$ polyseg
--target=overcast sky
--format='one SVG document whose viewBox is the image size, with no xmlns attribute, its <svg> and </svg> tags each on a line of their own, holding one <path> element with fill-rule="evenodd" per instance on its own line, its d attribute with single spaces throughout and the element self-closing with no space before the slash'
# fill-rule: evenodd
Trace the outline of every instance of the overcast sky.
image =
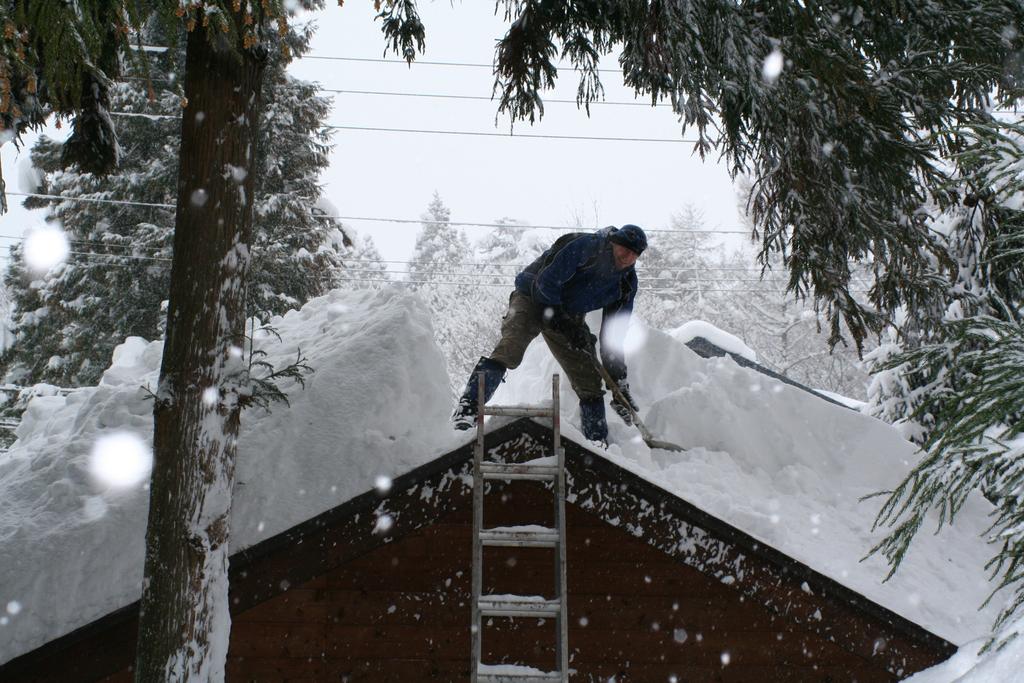
<svg viewBox="0 0 1024 683">
<path fill-rule="evenodd" d="M 453 221 L 489 223 L 504 216 L 539 225 L 569 225 L 581 218 L 588 228 L 634 222 L 646 228 L 666 227 L 671 214 L 690 204 L 703 211 L 708 228 L 739 228 L 734 188 L 724 168 L 712 159 L 702 163 L 690 143 L 682 142 L 681 127 L 671 108 L 595 103 L 589 118 L 574 105 L 550 100 L 575 100 L 576 76 L 570 68 L 561 72 L 558 88 L 548 94 L 545 116 L 538 124 L 516 123 L 516 135 L 659 138 L 670 142 L 650 142 L 509 137 L 508 118 L 496 121 L 496 101 L 333 92 L 334 108 L 328 123 L 341 126 L 485 133 L 481 136 L 336 129 L 331 166 L 323 178 L 325 194 L 344 217 L 419 219 L 436 189 L 451 210 Z M 319 82 L 325 89 L 435 95 L 490 96 L 493 78 L 489 67 L 418 65 L 409 68 L 389 54 L 390 63 L 332 60 L 327 57 L 380 59 L 385 45 L 370 0 L 351 0 L 340 7 L 333 2 L 313 17 L 319 27 L 309 56 L 290 67 L 296 77 Z M 491 65 L 495 40 L 505 33 L 504 22 L 493 14 L 492 2 L 420 1 L 427 36 L 423 61 Z M 372 236 L 385 259 L 408 258 L 419 226 L 351 219 L 345 221 L 360 233 Z M 638 102 L 623 85 L 614 54 L 605 60 L 602 76 L 608 102 Z M 12 213 L 0 218 L 0 235 L 17 236 L 42 219 L 20 209 L 21 197 L 11 196 Z M 27 147 L 19 155 L 9 143 L 2 147 L 4 175 L 9 190 L 22 191 L 18 169 L 27 157 Z M 465 228 L 470 239 L 480 238 L 487 227 Z"/>
</svg>

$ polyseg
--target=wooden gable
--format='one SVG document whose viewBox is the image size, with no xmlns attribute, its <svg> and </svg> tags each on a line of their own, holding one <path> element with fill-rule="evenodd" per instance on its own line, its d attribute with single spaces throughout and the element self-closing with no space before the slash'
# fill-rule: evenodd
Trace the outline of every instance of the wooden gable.
<svg viewBox="0 0 1024 683">
<path fill-rule="evenodd" d="M 954 646 L 615 465 L 565 440 L 569 496 L 567 508 L 570 667 L 578 681 L 894 681 L 950 656 Z M 232 629 L 227 681 L 446 681 L 469 680 L 472 446 L 465 446 L 395 480 L 386 499 L 371 491 L 231 558 Z M 0 667 L 0 681 L 131 681 L 137 605 L 132 605 Z M 483 633 L 484 662 L 529 664 L 546 670 L 554 667 L 554 622 L 494 619 Z M 485 557 L 484 593 L 550 594 L 554 582 L 550 549 L 492 548 Z M 487 495 L 486 526 L 546 522 L 552 513 L 552 497 L 539 483 L 515 481 Z M 539 424 L 521 419 L 488 435 L 491 457 L 512 461 L 544 456 L 551 432 Z"/>
</svg>

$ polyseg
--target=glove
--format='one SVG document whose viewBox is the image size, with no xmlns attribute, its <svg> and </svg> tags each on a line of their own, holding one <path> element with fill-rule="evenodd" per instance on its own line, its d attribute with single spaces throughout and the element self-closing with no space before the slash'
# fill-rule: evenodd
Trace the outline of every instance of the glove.
<svg viewBox="0 0 1024 683">
<path fill-rule="evenodd" d="M 629 386 L 625 379 L 621 379 L 616 382 L 618 392 L 613 391 L 613 396 L 610 404 L 612 408 L 627 425 L 633 425 L 633 416 L 629 410 L 630 407 L 634 413 L 638 413 L 639 409 L 629 390 Z M 618 399 L 620 395 L 628 403 L 629 409 Z"/>
<path fill-rule="evenodd" d="M 564 337 L 571 347 L 584 351 L 591 351 L 596 343 L 597 339 L 592 333 L 584 320 L 567 314 L 561 307 L 552 307 L 550 316 L 545 315 L 545 323 L 548 328 Z"/>
</svg>

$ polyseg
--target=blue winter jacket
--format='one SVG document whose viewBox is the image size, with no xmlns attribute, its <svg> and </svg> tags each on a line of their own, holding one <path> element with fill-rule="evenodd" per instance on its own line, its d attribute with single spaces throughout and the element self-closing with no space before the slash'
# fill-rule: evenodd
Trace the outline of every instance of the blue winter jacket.
<svg viewBox="0 0 1024 683">
<path fill-rule="evenodd" d="M 515 277 L 515 289 L 539 304 L 549 306 L 561 306 L 566 313 L 581 316 L 590 311 L 602 309 L 602 356 L 612 376 L 625 377 L 625 361 L 609 351 L 608 347 L 621 348 L 621 343 L 606 344 L 606 323 L 615 315 L 631 315 L 638 283 L 634 266 L 616 272 L 611 242 L 606 238 L 613 228 L 609 227 L 593 233 L 579 233 L 564 239 L 570 240 L 563 245 L 555 244 Z M 615 326 L 622 331 L 626 326 Z M 557 253 L 551 254 L 559 246 Z"/>
</svg>

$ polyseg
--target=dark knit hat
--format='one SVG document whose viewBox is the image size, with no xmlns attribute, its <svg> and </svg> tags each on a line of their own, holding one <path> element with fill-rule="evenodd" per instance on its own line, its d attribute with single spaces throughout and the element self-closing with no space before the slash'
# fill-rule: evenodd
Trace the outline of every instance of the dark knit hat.
<svg viewBox="0 0 1024 683">
<path fill-rule="evenodd" d="M 626 247 L 633 251 L 639 256 L 647 247 L 647 238 L 643 230 L 638 226 L 631 224 L 627 224 L 617 229 L 613 228 L 608 237 L 609 241 Z"/>
</svg>

